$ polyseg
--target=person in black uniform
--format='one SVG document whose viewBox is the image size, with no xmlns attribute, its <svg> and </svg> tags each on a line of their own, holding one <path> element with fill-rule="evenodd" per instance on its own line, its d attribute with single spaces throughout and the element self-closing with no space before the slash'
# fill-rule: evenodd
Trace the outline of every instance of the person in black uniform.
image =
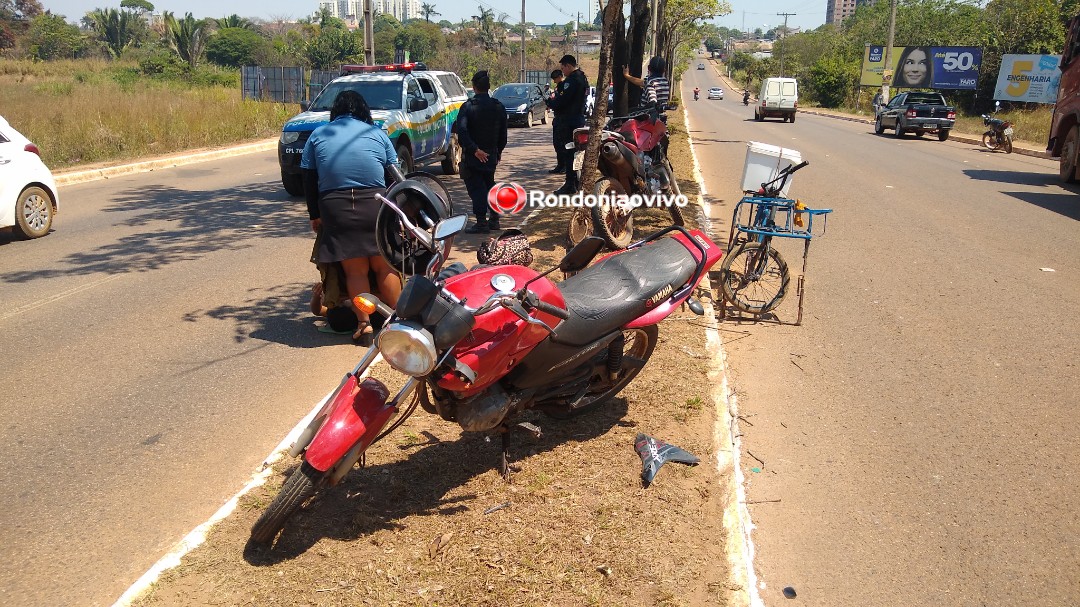
<svg viewBox="0 0 1080 607">
<path fill-rule="evenodd" d="M 557 165 L 548 172 L 551 174 L 560 174 L 565 173 L 565 168 L 563 164 L 563 159 L 557 138 L 557 132 L 553 127 L 552 136 L 552 140 L 556 155 Z M 550 76 L 553 83 L 552 93 L 549 98 L 554 98 L 560 95 L 560 86 L 564 79 L 564 75 L 561 69 L 556 69 L 551 72 Z"/>
<path fill-rule="evenodd" d="M 475 223 L 464 230 L 468 233 L 485 233 L 500 229 L 498 214 L 489 208 L 488 196 L 495 183 L 495 171 L 503 150 L 507 143 L 507 118 L 505 106 L 489 95 L 490 79 L 487 71 L 482 70 L 475 73 L 472 78 L 472 85 L 476 95 L 462 105 L 454 125 L 462 150 L 462 160 L 460 168 L 460 175 L 472 201 Z"/>
<path fill-rule="evenodd" d="M 559 86 L 554 98 L 548 100 L 546 105 L 554 111 L 553 135 L 559 156 L 559 164 L 565 168 L 565 183 L 554 193 L 563 195 L 575 193 L 580 187 L 574 167 L 574 149 L 566 149 L 566 144 L 572 141 L 574 129 L 583 126 L 585 122 L 584 110 L 589 87 L 585 74 L 577 67 L 576 58 L 572 55 L 566 54 L 560 61 L 560 67 L 565 79 Z"/>
</svg>

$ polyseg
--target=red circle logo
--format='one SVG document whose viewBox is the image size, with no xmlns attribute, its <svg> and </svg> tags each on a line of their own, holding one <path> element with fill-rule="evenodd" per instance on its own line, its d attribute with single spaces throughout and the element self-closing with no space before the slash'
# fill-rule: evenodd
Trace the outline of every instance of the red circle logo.
<svg viewBox="0 0 1080 607">
<path fill-rule="evenodd" d="M 518 213 L 526 206 L 527 198 L 524 188 L 517 184 L 511 183 L 497 183 L 489 192 L 488 197 L 488 201 L 490 208 L 500 215 L 505 215 Z"/>
</svg>

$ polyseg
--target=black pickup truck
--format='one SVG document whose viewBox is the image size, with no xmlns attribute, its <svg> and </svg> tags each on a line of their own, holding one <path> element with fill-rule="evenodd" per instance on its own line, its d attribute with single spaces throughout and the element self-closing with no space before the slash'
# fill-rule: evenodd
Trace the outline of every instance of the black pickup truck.
<svg viewBox="0 0 1080 607">
<path fill-rule="evenodd" d="M 946 141 L 955 122 L 955 108 L 947 105 L 944 98 L 940 93 L 928 92 L 905 92 L 896 95 L 885 105 L 877 109 L 875 125 L 875 133 L 882 134 L 886 128 L 893 128 L 896 137 L 901 137 L 907 132 L 914 132 L 918 137 L 927 132 L 936 132 L 940 141 Z"/>
</svg>

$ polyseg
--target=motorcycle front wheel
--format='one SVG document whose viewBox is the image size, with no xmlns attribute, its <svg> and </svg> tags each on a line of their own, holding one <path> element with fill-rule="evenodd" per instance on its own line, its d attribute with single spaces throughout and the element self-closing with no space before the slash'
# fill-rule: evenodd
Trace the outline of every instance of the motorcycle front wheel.
<svg viewBox="0 0 1080 607">
<path fill-rule="evenodd" d="M 632 210 L 628 208 L 621 208 L 617 205 L 608 202 L 591 207 L 591 211 L 593 223 L 597 235 L 603 238 L 608 247 L 617 250 L 623 249 L 630 244 L 633 238 L 633 219 Z M 594 194 L 598 196 L 605 194 L 610 196 L 627 194 L 618 183 L 605 177 L 598 180 L 594 189 Z"/>
<path fill-rule="evenodd" d="M 998 147 L 996 136 L 992 132 L 988 131 L 982 135 L 982 143 L 985 148 L 994 152 Z"/>
<path fill-rule="evenodd" d="M 759 242 L 747 242 L 740 245 L 724 259 L 720 272 L 721 288 L 724 298 L 740 311 L 754 315 L 765 314 L 778 306 L 784 299 L 789 282 L 789 271 L 787 263 L 776 249 L 764 246 Z"/>
<path fill-rule="evenodd" d="M 618 379 L 612 382 L 604 376 L 595 375 L 590 379 L 588 388 L 581 398 L 565 407 L 553 409 L 545 408 L 545 412 L 552 417 L 564 419 L 595 408 L 616 395 L 635 378 L 651 357 L 658 340 L 658 326 L 652 325 L 623 331 L 624 342 L 622 359 Z"/>
<path fill-rule="evenodd" d="M 304 461 L 300 467 L 293 472 L 269 506 L 252 527 L 250 539 L 255 543 L 266 544 L 272 542 L 291 516 L 301 507 L 315 496 L 325 483 L 326 475 Z"/>
</svg>

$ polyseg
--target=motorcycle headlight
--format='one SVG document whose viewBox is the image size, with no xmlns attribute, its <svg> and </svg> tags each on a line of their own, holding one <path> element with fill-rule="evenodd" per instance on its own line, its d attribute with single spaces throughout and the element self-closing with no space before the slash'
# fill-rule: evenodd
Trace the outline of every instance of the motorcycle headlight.
<svg viewBox="0 0 1080 607">
<path fill-rule="evenodd" d="M 424 376 L 433 370 L 437 361 L 437 356 L 433 336 L 419 324 L 407 321 L 392 322 L 377 333 L 376 344 L 384 359 L 396 370 L 414 377 Z"/>
<path fill-rule="evenodd" d="M 289 144 L 293 143 L 297 141 L 299 137 L 299 132 L 294 131 L 292 132 L 282 132 L 280 140 L 282 144 Z"/>
<path fill-rule="evenodd" d="M 528 107 L 527 103 L 522 103 L 517 107 L 517 111 L 522 113 L 526 111 Z"/>
</svg>

